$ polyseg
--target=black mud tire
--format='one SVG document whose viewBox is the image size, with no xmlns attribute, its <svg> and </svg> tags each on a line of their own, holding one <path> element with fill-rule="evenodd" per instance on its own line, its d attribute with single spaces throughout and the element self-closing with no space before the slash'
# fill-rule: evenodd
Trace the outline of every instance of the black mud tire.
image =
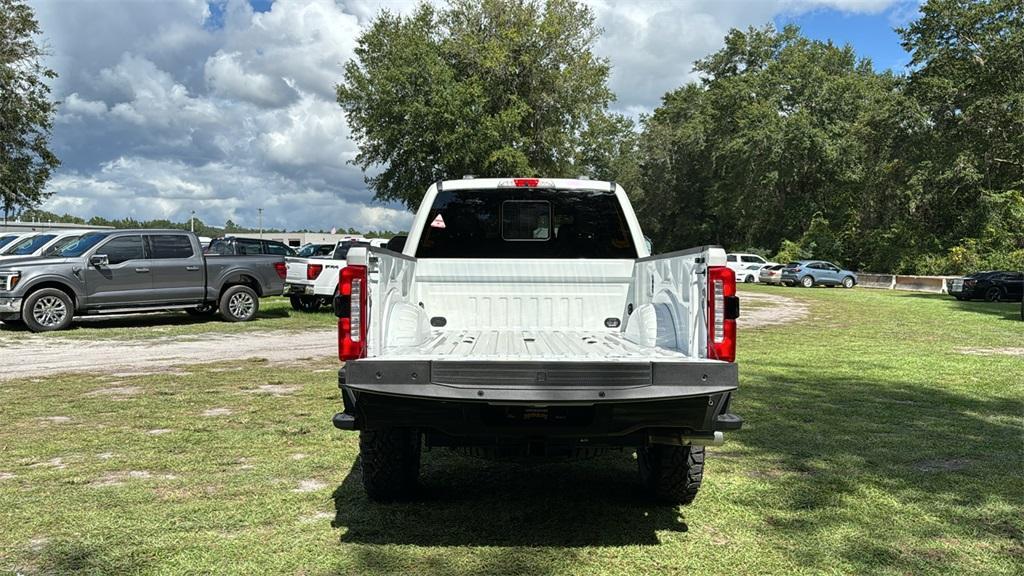
<svg viewBox="0 0 1024 576">
<path fill-rule="evenodd" d="M 245 285 L 235 285 L 226 289 L 220 298 L 219 307 L 220 314 L 225 321 L 232 322 L 244 322 L 254 319 L 259 309 L 259 297 L 253 289 Z"/>
<path fill-rule="evenodd" d="M 969 300 L 965 295 L 961 294 L 956 294 L 954 297 L 959 301 L 967 301 Z"/>
<path fill-rule="evenodd" d="M 62 330 L 70 328 L 74 314 L 74 306 L 71 297 L 61 290 L 54 288 L 43 288 L 32 293 L 24 299 L 22 310 L 22 319 L 28 329 L 32 332 L 41 332 Z"/>
<path fill-rule="evenodd" d="M 311 313 L 318 312 L 322 305 L 321 297 L 315 296 L 290 296 L 290 304 L 294 310 L 307 313 Z"/>
<path fill-rule="evenodd" d="M 702 482 L 705 457 L 705 448 L 701 446 L 650 445 L 637 449 L 637 457 L 641 481 L 649 495 L 661 502 L 686 505 L 691 503 L 695 498 Z"/>
<path fill-rule="evenodd" d="M 184 311 L 189 315 L 198 318 L 208 318 L 214 316 L 218 310 L 216 306 L 209 304 L 203 304 L 194 308 L 189 308 Z"/>
<path fill-rule="evenodd" d="M 16 319 L 0 320 L 0 324 L 4 325 L 10 329 L 20 330 L 25 329 L 25 323 L 22 319 L 18 318 Z"/>
<path fill-rule="evenodd" d="M 379 502 L 401 501 L 412 499 L 417 494 L 421 449 L 421 435 L 418 430 L 403 428 L 386 428 L 360 431 L 360 464 L 362 481 L 365 492 L 371 500 Z"/>
<path fill-rule="evenodd" d="M 985 295 L 985 300 L 989 302 L 998 302 L 1003 299 L 1003 293 L 1002 289 L 996 286 L 993 286 L 986 290 Z"/>
</svg>

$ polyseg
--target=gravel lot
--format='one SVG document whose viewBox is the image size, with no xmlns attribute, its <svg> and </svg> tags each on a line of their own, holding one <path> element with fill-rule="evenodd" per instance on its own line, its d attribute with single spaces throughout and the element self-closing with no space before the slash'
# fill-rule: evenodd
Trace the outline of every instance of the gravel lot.
<svg viewBox="0 0 1024 576">
<path fill-rule="evenodd" d="M 35 377 L 70 372 L 147 374 L 174 368 L 180 369 L 194 363 L 259 358 L 272 363 L 333 356 L 337 353 L 335 329 L 251 331 L 233 334 L 195 334 L 183 336 L 120 340 L 114 339 L 82 340 L 38 336 L 19 331 L 16 337 L 6 338 L 1 349 L 5 358 L 0 375 L 0 380 Z M 740 321 L 741 330 L 798 321 L 808 315 L 807 305 L 792 298 L 770 294 L 745 291 L 741 295 L 741 301 L 749 306 L 742 310 Z"/>
</svg>

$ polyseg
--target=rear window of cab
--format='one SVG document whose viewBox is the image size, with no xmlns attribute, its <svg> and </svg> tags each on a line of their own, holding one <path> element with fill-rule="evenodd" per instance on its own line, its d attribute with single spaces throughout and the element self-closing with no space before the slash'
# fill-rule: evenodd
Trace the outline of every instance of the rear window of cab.
<svg viewBox="0 0 1024 576">
<path fill-rule="evenodd" d="M 416 258 L 553 258 L 632 259 L 638 256 L 620 203 L 614 192 L 603 190 L 561 190 L 527 188 L 521 189 L 489 189 L 443 190 L 439 192 L 430 210 L 416 250 Z"/>
</svg>

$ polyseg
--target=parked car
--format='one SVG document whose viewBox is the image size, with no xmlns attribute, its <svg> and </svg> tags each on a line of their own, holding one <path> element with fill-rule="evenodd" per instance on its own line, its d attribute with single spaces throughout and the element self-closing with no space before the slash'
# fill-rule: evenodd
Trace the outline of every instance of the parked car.
<svg viewBox="0 0 1024 576">
<path fill-rule="evenodd" d="M 421 446 L 454 448 L 497 457 L 570 457 L 598 453 L 609 448 L 635 447 L 642 481 L 654 498 L 685 504 L 694 500 L 702 480 L 706 445 L 722 443 L 724 431 L 739 429 L 743 421 L 728 408 L 738 384 L 735 360 L 737 301 L 734 276 L 722 248 L 706 246 L 650 257 L 638 220 L 621 185 L 601 181 L 526 178 L 442 181 L 429 186 L 401 253 L 367 246 L 350 246 L 333 306 L 339 321 L 340 388 L 344 410 L 332 418 L 337 429 L 360 431 L 361 480 L 370 499 L 387 500 L 413 496 L 418 476 Z"/>
<path fill-rule="evenodd" d="M 248 256 L 203 256 L 197 237 L 188 231 L 147 229 L 89 232 L 51 257 L 0 263 L 0 320 L 9 324 L 22 323 L 34 332 L 67 329 L 76 315 L 139 312 L 178 309 L 200 317 L 218 312 L 227 321 L 246 321 L 254 318 L 259 308 L 259 297 L 281 295 L 285 273 L 284 257 L 272 255 Z"/>
<path fill-rule="evenodd" d="M 782 270 L 781 281 L 784 285 L 791 286 L 798 285 L 808 288 L 819 285 L 826 286 L 842 286 L 846 288 L 851 288 L 857 284 L 857 277 L 855 273 L 841 268 L 831 262 L 816 260 L 803 260 L 787 263 Z"/>
<path fill-rule="evenodd" d="M 1012 271 L 985 271 L 969 275 L 965 277 L 948 280 L 948 292 L 959 300 L 983 299 L 992 302 L 1004 300 L 1017 301 L 1024 298 L 1024 273 Z"/>
<path fill-rule="evenodd" d="M 16 240 L 7 244 L 4 248 L 0 249 L 0 262 L 15 259 L 20 259 L 44 256 L 51 256 L 59 252 L 69 245 L 76 241 L 90 230 L 61 230 L 63 231 L 43 232 L 27 234 Z"/>
<path fill-rule="evenodd" d="M 258 239 L 242 238 L 228 236 L 220 238 L 213 239 L 204 251 L 205 254 L 227 255 L 276 255 L 293 257 L 297 255 L 294 249 L 279 241 Z"/>
<path fill-rule="evenodd" d="M 758 275 L 758 282 L 768 284 L 781 284 L 782 280 L 782 270 L 785 266 L 781 264 L 770 264 L 760 268 Z"/>
<path fill-rule="evenodd" d="M 727 267 L 733 270 L 736 276 L 737 282 L 753 283 L 758 281 L 758 272 L 763 266 L 776 263 L 768 261 L 759 255 L 746 253 L 729 253 L 727 256 Z"/>
</svg>

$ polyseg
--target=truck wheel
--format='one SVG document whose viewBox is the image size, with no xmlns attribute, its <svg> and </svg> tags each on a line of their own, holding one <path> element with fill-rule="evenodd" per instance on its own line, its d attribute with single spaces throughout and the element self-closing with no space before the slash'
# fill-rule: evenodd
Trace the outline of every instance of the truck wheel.
<svg viewBox="0 0 1024 576">
<path fill-rule="evenodd" d="M 360 431 L 360 461 L 364 490 L 371 500 L 383 502 L 408 499 L 414 495 L 418 482 L 421 447 L 421 436 L 418 430 L 402 428 L 387 428 L 383 429 Z"/>
<path fill-rule="evenodd" d="M 814 278 L 808 275 L 803 277 L 800 282 L 803 287 L 808 288 L 812 288 L 814 285 Z"/>
<path fill-rule="evenodd" d="M 231 322 L 241 322 L 248 321 L 254 318 L 259 308 L 259 299 L 255 291 L 244 285 L 235 285 L 225 290 L 220 300 L 219 310 L 225 320 Z"/>
<path fill-rule="evenodd" d="M 302 311 L 302 302 L 300 297 L 294 295 L 289 297 L 289 301 L 292 308 L 297 311 Z"/>
<path fill-rule="evenodd" d="M 637 454 L 641 480 L 650 494 L 660 501 L 682 504 L 689 504 L 694 500 L 701 485 L 706 449 L 702 446 L 686 446 L 652 445 L 639 448 Z"/>
<path fill-rule="evenodd" d="M 74 313 L 74 308 L 71 298 L 61 290 L 53 288 L 44 288 L 31 293 L 24 301 L 22 309 L 22 318 L 29 330 L 35 332 L 62 330 L 70 326 Z"/>
<path fill-rule="evenodd" d="M 1003 299 L 1003 294 L 1001 288 L 993 286 L 985 292 L 985 300 L 989 302 L 997 302 Z"/>
</svg>

